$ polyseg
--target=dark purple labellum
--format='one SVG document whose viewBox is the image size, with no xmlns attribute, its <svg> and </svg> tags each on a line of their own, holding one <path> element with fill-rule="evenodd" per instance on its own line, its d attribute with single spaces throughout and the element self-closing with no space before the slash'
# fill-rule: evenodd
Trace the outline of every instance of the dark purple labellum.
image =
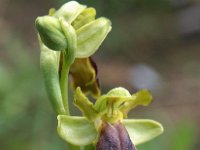
<svg viewBox="0 0 200 150">
<path fill-rule="evenodd" d="M 131 141 L 127 131 L 125 127 L 119 122 L 113 125 L 108 123 L 103 123 L 102 128 L 99 139 L 96 146 L 96 150 L 137 150 Z"/>
</svg>

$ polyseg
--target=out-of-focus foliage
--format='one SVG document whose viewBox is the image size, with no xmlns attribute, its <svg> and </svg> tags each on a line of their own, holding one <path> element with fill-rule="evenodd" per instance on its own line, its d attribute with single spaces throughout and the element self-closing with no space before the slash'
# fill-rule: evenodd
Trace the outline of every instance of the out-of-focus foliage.
<svg viewBox="0 0 200 150">
<path fill-rule="evenodd" d="M 43 85 L 43 81 L 40 74 L 40 70 L 35 58 L 34 54 L 31 54 L 31 48 L 25 44 L 22 38 L 18 35 L 14 35 L 13 32 L 7 32 L 7 35 L 4 35 L 4 39 L 2 42 L 2 46 L 5 48 L 1 52 L 2 56 L 6 57 L 6 61 L 0 61 L 0 84 L 1 82 L 0 91 L 0 145 L 1 149 L 10 150 L 21 150 L 25 149 L 34 150 L 39 148 L 52 150 L 60 148 L 65 147 L 60 141 L 54 129 L 56 128 L 56 119 L 53 119 L 55 114 L 51 111 L 51 107 L 48 102 L 46 98 L 46 94 Z M 54 143 L 53 145 L 50 143 Z"/>
</svg>

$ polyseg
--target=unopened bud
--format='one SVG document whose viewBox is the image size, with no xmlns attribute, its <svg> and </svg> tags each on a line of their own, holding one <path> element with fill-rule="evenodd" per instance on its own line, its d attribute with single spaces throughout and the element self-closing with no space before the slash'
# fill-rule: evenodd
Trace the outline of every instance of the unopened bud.
<svg viewBox="0 0 200 150">
<path fill-rule="evenodd" d="M 36 20 L 36 27 L 38 31 L 42 41 L 47 47 L 53 50 L 54 50 L 58 51 L 63 50 L 67 48 L 67 41 L 62 31 L 60 23 L 58 19 L 54 17 L 49 16 L 46 16 L 42 17 L 38 17 Z"/>
<path fill-rule="evenodd" d="M 58 17 L 62 17 L 66 20 L 64 21 L 67 21 L 70 25 L 72 21 L 73 22 L 76 18 L 86 7 L 85 5 L 82 5 L 75 1 L 72 1 L 65 3 L 62 7 L 58 9 L 54 15 L 54 16 L 60 18 Z"/>
<path fill-rule="evenodd" d="M 97 11 L 93 8 L 86 8 L 72 23 L 73 26 L 76 30 L 89 23 L 90 22 L 95 20 L 96 12 Z"/>
<path fill-rule="evenodd" d="M 92 54 L 96 52 L 96 51 L 99 47 L 109 32 L 110 32 L 111 28 L 111 23 L 109 19 L 102 17 L 98 19 L 89 23 L 81 27 L 81 28 L 76 31 L 77 35 L 77 41 L 78 43 L 77 48 L 76 57 L 81 58 L 88 57 L 92 55 Z"/>
</svg>

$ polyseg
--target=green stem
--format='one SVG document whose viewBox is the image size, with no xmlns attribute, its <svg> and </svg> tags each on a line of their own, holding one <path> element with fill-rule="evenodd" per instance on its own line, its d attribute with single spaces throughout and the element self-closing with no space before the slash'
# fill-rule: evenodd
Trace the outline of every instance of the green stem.
<svg viewBox="0 0 200 150">
<path fill-rule="evenodd" d="M 66 63 L 66 58 L 64 53 L 63 57 L 63 61 L 61 75 L 60 84 L 62 96 L 63 103 L 66 113 L 66 115 L 70 115 L 69 109 L 68 98 L 68 79 L 70 66 Z"/>
</svg>

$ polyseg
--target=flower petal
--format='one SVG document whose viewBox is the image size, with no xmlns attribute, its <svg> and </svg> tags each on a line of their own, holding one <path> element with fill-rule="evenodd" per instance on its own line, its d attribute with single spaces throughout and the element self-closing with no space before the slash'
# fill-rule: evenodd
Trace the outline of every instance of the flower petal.
<svg viewBox="0 0 200 150">
<path fill-rule="evenodd" d="M 141 90 L 139 91 L 131 96 L 132 97 L 128 99 L 130 100 L 126 99 L 128 100 L 124 103 L 125 104 L 121 106 L 120 111 L 123 112 L 125 118 L 126 117 L 127 117 L 128 112 L 132 109 L 139 105 L 147 106 L 152 100 L 152 96 L 150 92 L 147 90 Z"/>
<path fill-rule="evenodd" d="M 97 113 L 95 109 L 94 108 L 93 103 L 89 101 L 89 100 L 82 92 L 80 88 L 81 87 L 78 87 L 75 92 L 74 97 L 74 102 L 75 106 L 77 106 L 81 111 L 85 117 L 86 117 L 90 120 L 93 120 L 97 118 Z"/>
</svg>

